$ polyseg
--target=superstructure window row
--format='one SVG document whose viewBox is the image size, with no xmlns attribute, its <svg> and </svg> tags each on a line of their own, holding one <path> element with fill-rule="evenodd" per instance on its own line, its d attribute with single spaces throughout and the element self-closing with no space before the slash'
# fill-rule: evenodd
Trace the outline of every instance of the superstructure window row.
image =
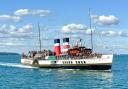
<svg viewBox="0 0 128 89">
<path fill-rule="evenodd" d="M 86 61 L 75 61 L 75 64 L 86 64 Z M 63 64 L 73 64 L 73 62 L 71 61 L 63 61 Z"/>
</svg>

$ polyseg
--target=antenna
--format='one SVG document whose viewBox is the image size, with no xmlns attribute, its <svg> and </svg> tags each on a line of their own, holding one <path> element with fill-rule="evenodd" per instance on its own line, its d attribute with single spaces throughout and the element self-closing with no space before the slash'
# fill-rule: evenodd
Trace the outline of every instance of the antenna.
<svg viewBox="0 0 128 89">
<path fill-rule="evenodd" d="M 40 33 L 40 29 L 39 20 L 38 22 L 38 29 L 39 35 L 38 33 L 39 39 L 39 46 L 40 48 L 39 48 L 41 52 L 41 43 Z"/>
<path fill-rule="evenodd" d="M 89 23 L 91 32 L 90 37 L 91 35 L 91 47 L 93 53 L 93 39 L 92 34 L 93 36 L 92 31 L 92 27 L 91 16 L 90 7 L 89 10 Z"/>
</svg>

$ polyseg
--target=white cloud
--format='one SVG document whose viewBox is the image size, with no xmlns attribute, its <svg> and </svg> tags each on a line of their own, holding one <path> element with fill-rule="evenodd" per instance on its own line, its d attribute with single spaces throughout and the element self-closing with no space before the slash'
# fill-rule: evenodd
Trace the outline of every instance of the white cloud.
<svg viewBox="0 0 128 89">
<path fill-rule="evenodd" d="M 19 16 L 28 15 L 29 13 L 28 9 L 20 9 L 16 11 L 15 10 L 14 14 Z"/>
<path fill-rule="evenodd" d="M 110 25 L 114 24 L 118 24 L 119 22 L 118 18 L 112 15 L 106 16 L 102 15 L 104 16 L 99 16 L 99 21 L 101 24 Z"/>
<path fill-rule="evenodd" d="M 0 15 L 0 21 L 10 21 L 19 22 L 21 19 L 21 17 L 17 16 L 3 15 Z"/>
<path fill-rule="evenodd" d="M 5 25 L 0 26 L 0 34 L 3 34 L 3 39 L 5 37 L 10 38 L 8 37 L 12 38 L 10 37 L 15 38 L 19 38 L 30 37 L 32 33 L 32 32 L 29 31 L 34 28 L 33 27 L 31 24 L 28 24 L 20 28 L 18 28 L 12 25 L 8 25 L 4 24 Z"/>
<path fill-rule="evenodd" d="M 61 32 L 63 33 L 76 34 L 80 34 L 78 35 L 83 34 L 85 34 L 90 35 L 92 30 L 92 33 L 94 33 L 95 29 L 90 30 L 92 29 L 90 29 L 86 26 L 82 24 L 69 24 L 67 25 L 62 27 Z"/>
<path fill-rule="evenodd" d="M 76 31 L 83 31 L 87 30 L 87 27 L 85 25 L 79 24 L 69 24 L 65 26 L 63 26 L 61 31 L 64 33 L 72 33 Z"/>
<path fill-rule="evenodd" d="M 124 33 L 126 32 L 119 31 L 118 34 L 120 36 L 127 37 L 128 35 L 128 33 Z"/>
<path fill-rule="evenodd" d="M 120 31 L 114 31 L 108 30 L 110 31 L 102 31 L 101 34 L 107 36 L 118 36 L 127 37 L 128 35 L 128 33 Z"/>
<path fill-rule="evenodd" d="M 91 18 L 95 24 L 96 23 L 103 25 L 117 25 L 119 23 L 119 19 L 113 15 L 106 16 L 104 15 L 100 16 L 96 15 L 91 15 Z"/>
<path fill-rule="evenodd" d="M 33 28 L 34 27 L 30 24 L 28 24 L 24 26 L 23 27 L 18 29 L 18 32 L 23 33 L 27 32 Z"/>
<path fill-rule="evenodd" d="M 14 43 L 10 42 L 6 43 L 5 44 L 5 45 L 10 46 L 14 45 Z"/>
<path fill-rule="evenodd" d="M 30 15 L 34 15 L 45 16 L 49 14 L 51 12 L 48 10 L 44 10 L 40 9 L 36 10 L 22 9 L 20 9 L 14 12 L 14 14 L 18 16 L 23 16 Z"/>
<path fill-rule="evenodd" d="M 91 34 L 92 31 L 92 33 L 96 30 L 94 29 L 87 29 L 86 32 L 86 34 Z"/>
<path fill-rule="evenodd" d="M 102 31 L 101 33 L 102 35 L 111 36 L 116 36 L 118 34 L 114 31 Z"/>
</svg>

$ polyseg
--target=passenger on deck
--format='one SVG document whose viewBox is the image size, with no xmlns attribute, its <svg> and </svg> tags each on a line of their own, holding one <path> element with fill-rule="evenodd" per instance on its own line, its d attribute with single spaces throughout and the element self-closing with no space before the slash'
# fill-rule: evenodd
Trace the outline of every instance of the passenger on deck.
<svg viewBox="0 0 128 89">
<path fill-rule="evenodd" d="M 26 56 L 23 52 L 22 54 L 22 58 L 26 58 Z"/>
</svg>

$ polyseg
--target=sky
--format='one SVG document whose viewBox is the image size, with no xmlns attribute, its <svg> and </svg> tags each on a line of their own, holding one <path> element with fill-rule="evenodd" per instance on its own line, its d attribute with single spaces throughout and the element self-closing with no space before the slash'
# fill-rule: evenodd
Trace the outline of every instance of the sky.
<svg viewBox="0 0 128 89">
<path fill-rule="evenodd" d="M 53 50 L 54 40 L 54 39 L 58 38 L 61 39 L 61 46 L 63 46 L 62 40 L 65 36 L 70 38 L 70 44 L 71 46 L 75 45 L 77 41 L 81 38 L 84 42 L 83 43 L 86 47 L 91 48 L 90 35 L 92 29 L 93 38 L 93 42 L 94 52 L 105 53 L 124 54 L 128 54 L 128 24 L 127 26 L 128 20 L 128 15 L 127 10 L 128 12 L 127 0 L 21 0 L 1 0 L 0 3 L 0 52 L 15 52 L 19 53 L 26 52 L 26 53 L 30 50 L 39 50 L 38 33 L 38 21 L 40 26 L 41 32 L 42 50 L 45 49 L 49 49 Z M 89 22 L 91 18 L 91 30 Z M 89 13 L 89 7 L 90 9 L 90 16 Z"/>
</svg>

